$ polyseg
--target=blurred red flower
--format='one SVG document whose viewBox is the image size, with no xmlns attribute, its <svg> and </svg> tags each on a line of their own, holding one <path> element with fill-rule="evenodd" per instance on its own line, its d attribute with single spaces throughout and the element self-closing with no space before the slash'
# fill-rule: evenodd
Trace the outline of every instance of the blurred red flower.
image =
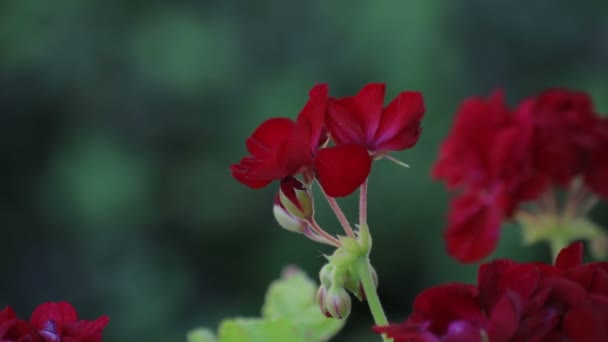
<svg viewBox="0 0 608 342">
<path fill-rule="evenodd" d="M 583 244 L 579 242 L 562 249 L 554 265 L 539 263 L 520 263 L 504 259 L 480 265 L 477 286 L 455 283 L 442 285 L 425 290 L 415 300 L 412 315 L 403 323 L 374 328 L 375 332 L 386 334 L 396 342 L 415 341 L 519 342 L 566 341 L 587 342 L 608 340 L 608 262 L 601 262 L 584 264 L 582 260 Z"/>
<path fill-rule="evenodd" d="M 103 330 L 110 320 L 107 316 L 103 316 L 93 321 L 78 320 L 77 313 L 71 304 L 64 302 L 59 302 L 55 303 L 45 303 L 38 306 L 33 312 L 29 321 L 22 320 L 18 318 L 10 307 L 5 308 L 0 314 L 0 341 L 5 342 L 101 342 Z"/>
</svg>

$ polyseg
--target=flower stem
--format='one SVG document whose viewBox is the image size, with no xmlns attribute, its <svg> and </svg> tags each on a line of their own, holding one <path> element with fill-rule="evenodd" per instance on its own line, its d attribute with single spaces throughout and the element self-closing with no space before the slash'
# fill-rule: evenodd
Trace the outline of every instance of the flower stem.
<svg viewBox="0 0 608 342">
<path fill-rule="evenodd" d="M 321 228 L 314 218 L 311 218 L 311 219 L 307 221 L 312 230 L 316 233 L 321 237 L 325 239 L 337 247 L 340 247 L 341 245 L 340 241 L 331 235 Z"/>
<path fill-rule="evenodd" d="M 378 296 L 377 291 L 372 278 L 370 264 L 368 256 L 361 256 L 357 262 L 357 269 L 365 294 L 373 318 L 376 325 L 381 326 L 385 326 L 389 324 L 385 314 Z M 388 342 L 392 341 L 392 339 L 385 337 L 387 336 L 382 335 L 383 341 Z"/>
<path fill-rule="evenodd" d="M 359 196 L 360 194 L 359 203 L 359 224 L 362 225 L 366 225 L 367 223 L 367 202 L 368 184 L 368 180 L 366 179 L 361 186 L 360 189 Z"/>
<path fill-rule="evenodd" d="M 322 191 L 328 202 L 330 206 L 334 212 L 345 232 L 349 237 L 355 237 L 353 230 L 349 222 L 344 213 L 337 202 L 335 198 L 329 196 L 323 191 Z"/>
</svg>

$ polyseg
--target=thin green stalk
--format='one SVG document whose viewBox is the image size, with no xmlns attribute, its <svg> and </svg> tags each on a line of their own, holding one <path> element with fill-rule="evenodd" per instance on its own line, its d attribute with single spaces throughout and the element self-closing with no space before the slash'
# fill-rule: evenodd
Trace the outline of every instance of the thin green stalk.
<svg viewBox="0 0 608 342">
<path fill-rule="evenodd" d="M 362 257 L 357 260 L 357 269 L 365 294 L 372 316 L 376 325 L 380 326 L 384 326 L 388 325 L 388 321 L 383 309 L 377 293 L 376 287 L 374 284 L 371 274 L 370 262 L 367 255 Z M 382 336 L 383 342 L 392 342 L 393 340 L 383 335 Z"/>
</svg>

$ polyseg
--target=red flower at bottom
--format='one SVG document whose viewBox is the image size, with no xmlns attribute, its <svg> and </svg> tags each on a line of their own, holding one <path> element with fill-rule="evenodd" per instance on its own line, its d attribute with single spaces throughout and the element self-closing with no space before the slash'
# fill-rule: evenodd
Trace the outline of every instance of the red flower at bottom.
<svg viewBox="0 0 608 342">
<path fill-rule="evenodd" d="M 102 342 L 102 332 L 109 321 L 108 316 L 103 316 L 94 321 L 78 320 L 77 313 L 73 306 L 66 302 L 59 302 L 55 303 L 44 303 L 37 307 L 32 314 L 29 321 L 20 320 L 9 306 L 0 312 L 0 341 L 6 342 Z"/>
<path fill-rule="evenodd" d="M 374 328 L 375 332 L 386 334 L 397 342 L 437 342 L 442 341 L 461 342 L 536 342 L 564 341 L 589 342 L 608 340 L 608 262 L 582 264 L 582 243 L 574 243 L 560 252 L 555 265 L 539 263 L 519 263 L 509 260 L 497 260 L 480 266 L 477 286 L 455 283 L 442 285 L 425 290 L 415 300 L 413 313 L 404 323 Z"/>
</svg>

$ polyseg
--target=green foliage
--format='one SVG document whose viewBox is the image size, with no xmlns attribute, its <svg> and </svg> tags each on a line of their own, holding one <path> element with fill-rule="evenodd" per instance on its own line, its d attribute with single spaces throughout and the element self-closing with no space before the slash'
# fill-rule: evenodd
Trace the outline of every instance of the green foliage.
<svg viewBox="0 0 608 342">
<path fill-rule="evenodd" d="M 292 268 L 284 272 L 283 277 L 273 282 L 268 289 L 262 309 L 262 318 L 238 318 L 224 320 L 220 325 L 217 340 L 210 330 L 202 328 L 195 329 L 188 334 L 188 342 L 281 342 L 285 341 L 296 342 L 318 342 L 327 341 L 339 331 L 344 324 L 344 320 L 337 320 L 325 317 L 320 311 L 315 301 L 315 296 L 317 285 L 303 272 Z"/>
</svg>

